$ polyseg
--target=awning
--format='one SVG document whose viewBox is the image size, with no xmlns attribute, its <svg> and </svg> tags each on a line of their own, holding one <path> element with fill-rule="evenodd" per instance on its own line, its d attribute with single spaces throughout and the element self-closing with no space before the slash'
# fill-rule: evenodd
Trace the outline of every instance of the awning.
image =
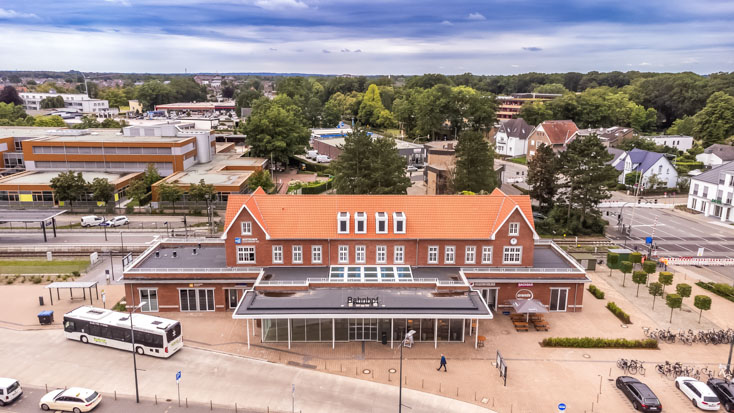
<svg viewBox="0 0 734 413">
<path fill-rule="evenodd" d="M 521 314 L 526 314 L 528 318 L 530 313 L 547 313 L 549 312 L 545 306 L 538 300 L 534 299 L 514 299 L 509 301 L 516 313 Z"/>
</svg>

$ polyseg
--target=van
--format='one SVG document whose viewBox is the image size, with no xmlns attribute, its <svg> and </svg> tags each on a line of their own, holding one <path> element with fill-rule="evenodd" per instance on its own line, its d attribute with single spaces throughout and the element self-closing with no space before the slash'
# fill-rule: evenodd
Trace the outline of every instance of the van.
<svg viewBox="0 0 734 413">
<path fill-rule="evenodd" d="M 0 406 L 3 406 L 12 402 L 21 396 L 23 392 L 21 387 L 18 381 L 14 379 L 6 378 L 0 378 Z"/>
<path fill-rule="evenodd" d="M 89 215 L 91 216 L 85 216 L 81 218 L 81 226 L 84 227 L 98 226 L 104 223 L 106 218 L 94 215 Z"/>
<path fill-rule="evenodd" d="M 319 163 L 329 163 L 331 160 L 328 156 L 324 155 L 319 155 L 316 157 L 316 161 Z"/>
<path fill-rule="evenodd" d="M 311 150 L 307 151 L 307 158 L 312 159 L 316 159 L 318 155 L 318 151 L 314 150 Z"/>
</svg>

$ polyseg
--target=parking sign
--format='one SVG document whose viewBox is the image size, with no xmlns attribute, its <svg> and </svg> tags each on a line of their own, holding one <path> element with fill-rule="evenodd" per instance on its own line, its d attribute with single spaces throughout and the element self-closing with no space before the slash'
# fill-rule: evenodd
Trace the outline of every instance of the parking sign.
<svg viewBox="0 0 734 413">
<path fill-rule="evenodd" d="M 176 382 L 179 383 L 181 378 L 181 371 L 178 371 L 176 374 Z"/>
</svg>

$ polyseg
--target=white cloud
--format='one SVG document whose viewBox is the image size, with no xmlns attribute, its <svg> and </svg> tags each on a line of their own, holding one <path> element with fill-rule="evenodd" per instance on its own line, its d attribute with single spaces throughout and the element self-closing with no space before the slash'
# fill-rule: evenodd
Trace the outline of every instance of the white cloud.
<svg viewBox="0 0 734 413">
<path fill-rule="evenodd" d="M 439 24 L 447 26 L 451 26 L 454 24 L 450 21 L 448 20 L 444 20 Z"/>
<path fill-rule="evenodd" d="M 297 9 L 304 9 L 309 7 L 305 3 L 299 0 L 255 0 L 253 4 L 258 7 L 268 10 Z"/>
<path fill-rule="evenodd" d="M 648 62 L 643 62 L 638 65 L 640 66 L 651 66 L 652 64 Z"/>
<path fill-rule="evenodd" d="M 34 18 L 38 18 L 38 16 L 34 14 L 30 13 L 25 13 L 17 12 L 14 10 L 8 9 L 4 9 L 0 8 L 0 19 L 19 19 Z"/>
<path fill-rule="evenodd" d="M 486 17 L 480 13 L 476 12 L 474 13 L 470 13 L 468 16 L 468 20 L 479 21 L 487 20 L 486 19 Z"/>
<path fill-rule="evenodd" d="M 132 5 L 131 4 L 128 0 L 104 0 L 105 2 L 115 4 L 119 4 L 119 5 L 128 7 Z"/>
</svg>

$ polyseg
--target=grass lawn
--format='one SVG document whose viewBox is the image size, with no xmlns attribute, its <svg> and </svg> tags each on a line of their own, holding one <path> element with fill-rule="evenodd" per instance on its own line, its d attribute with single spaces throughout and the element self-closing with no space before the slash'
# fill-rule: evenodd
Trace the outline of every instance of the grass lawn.
<svg viewBox="0 0 734 413">
<path fill-rule="evenodd" d="M 523 165 L 527 165 L 527 160 L 525 156 L 521 156 L 523 157 L 514 158 L 510 158 L 506 159 L 507 161 Z"/>
<path fill-rule="evenodd" d="M 0 274 L 69 274 L 73 271 L 82 271 L 87 268 L 90 263 L 88 259 L 80 259 L 60 260 L 48 261 L 44 260 L 0 260 Z"/>
</svg>

